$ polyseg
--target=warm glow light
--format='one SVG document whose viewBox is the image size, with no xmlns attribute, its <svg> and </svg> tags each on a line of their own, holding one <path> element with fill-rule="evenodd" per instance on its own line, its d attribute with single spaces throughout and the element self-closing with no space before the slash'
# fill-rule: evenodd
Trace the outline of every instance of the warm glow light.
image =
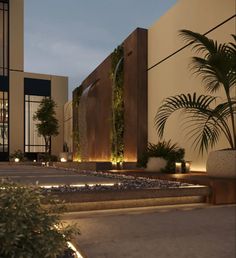
<svg viewBox="0 0 236 258">
<path fill-rule="evenodd" d="M 124 162 L 136 163 L 137 161 L 137 159 L 126 159 L 128 158 L 124 159 L 123 163 Z"/>
<path fill-rule="evenodd" d="M 21 160 L 19 158 L 15 158 L 14 160 L 15 162 L 19 162 Z"/>
<path fill-rule="evenodd" d="M 98 184 L 92 183 L 90 184 L 71 184 L 70 187 L 85 187 L 86 185 L 90 187 L 97 186 L 95 185 L 106 186 L 114 186 L 114 183 L 104 183 Z M 43 185 L 39 187 L 49 189 L 54 187 L 55 188 L 64 187 L 61 185 Z M 119 182 L 118 184 L 120 184 Z"/>
<path fill-rule="evenodd" d="M 33 162 L 36 162 L 36 160 L 33 160 Z"/>
<path fill-rule="evenodd" d="M 76 162 L 81 162 L 81 159 L 77 158 L 73 158 L 73 161 Z"/>
<path fill-rule="evenodd" d="M 175 172 L 177 173 L 181 173 L 182 171 L 182 163 L 180 162 L 176 162 L 175 165 Z"/>
<path fill-rule="evenodd" d="M 59 160 L 62 162 L 67 162 L 67 160 L 63 157 Z"/>
<path fill-rule="evenodd" d="M 191 171 L 200 172 L 206 172 L 206 167 L 200 166 L 196 166 L 198 165 L 194 166 L 192 164 L 191 169 Z"/>
<path fill-rule="evenodd" d="M 190 172 L 191 164 L 191 162 L 190 161 L 186 161 L 185 164 L 185 168 L 186 172 Z"/>
<path fill-rule="evenodd" d="M 83 258 L 83 257 L 71 242 L 67 242 L 68 247 L 74 251 L 76 255 L 77 258 Z"/>
</svg>

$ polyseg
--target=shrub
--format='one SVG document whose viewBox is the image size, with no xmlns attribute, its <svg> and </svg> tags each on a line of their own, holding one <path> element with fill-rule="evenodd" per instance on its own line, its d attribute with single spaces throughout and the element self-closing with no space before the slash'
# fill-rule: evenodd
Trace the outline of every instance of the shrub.
<svg viewBox="0 0 236 258">
<path fill-rule="evenodd" d="M 67 243 L 77 231 L 74 226 L 64 226 L 60 221 L 59 213 L 61 212 L 61 207 L 55 204 L 46 209 L 41 204 L 45 197 L 41 195 L 40 190 L 36 188 L 22 186 L 7 182 L 7 183 L 0 183 L 0 244 L 0 258 L 28 258 L 32 257 L 36 258 L 49 257 L 55 257 L 64 253 L 64 252 L 67 247 Z"/>
<path fill-rule="evenodd" d="M 141 167 L 146 167 L 149 157 L 161 157 L 167 160 L 167 165 L 163 172 L 174 172 L 175 170 L 175 162 L 184 162 L 184 156 L 185 152 L 183 148 L 179 148 L 176 144 L 171 144 L 171 141 L 163 141 L 156 144 L 153 144 L 149 143 L 147 149 L 138 161 L 138 166 Z"/>
<path fill-rule="evenodd" d="M 54 162 L 58 161 L 58 160 L 57 156 L 48 154 L 49 153 L 43 153 L 39 155 L 39 161 L 42 162 Z"/>
<path fill-rule="evenodd" d="M 24 154 L 19 148 L 18 150 L 15 150 L 11 155 L 10 153 L 9 159 L 14 161 L 15 158 L 17 158 L 21 161 L 25 159 Z"/>
</svg>

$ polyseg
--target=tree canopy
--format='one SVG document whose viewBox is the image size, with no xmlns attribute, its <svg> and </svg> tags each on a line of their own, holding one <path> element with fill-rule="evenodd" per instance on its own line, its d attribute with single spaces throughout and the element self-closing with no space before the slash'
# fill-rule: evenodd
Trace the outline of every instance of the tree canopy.
<svg viewBox="0 0 236 258">
<path fill-rule="evenodd" d="M 49 98 L 44 98 L 41 102 L 39 107 L 33 117 L 34 120 L 38 121 L 37 125 L 36 123 L 38 134 L 42 136 L 44 136 L 43 137 L 45 141 L 45 152 L 51 154 L 51 137 L 59 134 L 58 128 L 59 129 L 58 121 L 56 117 L 56 113 L 55 110 L 56 104 L 53 99 Z"/>
</svg>

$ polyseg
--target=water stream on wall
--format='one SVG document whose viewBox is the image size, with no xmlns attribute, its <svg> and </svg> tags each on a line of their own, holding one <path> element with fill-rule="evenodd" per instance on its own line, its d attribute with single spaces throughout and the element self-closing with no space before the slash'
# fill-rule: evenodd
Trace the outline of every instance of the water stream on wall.
<svg viewBox="0 0 236 258">
<path fill-rule="evenodd" d="M 88 145 L 87 128 L 87 100 L 90 89 L 93 86 L 91 85 L 84 90 L 81 96 L 79 106 L 79 135 L 80 139 L 79 139 L 81 151 L 81 160 L 84 161 L 89 161 Z"/>
</svg>

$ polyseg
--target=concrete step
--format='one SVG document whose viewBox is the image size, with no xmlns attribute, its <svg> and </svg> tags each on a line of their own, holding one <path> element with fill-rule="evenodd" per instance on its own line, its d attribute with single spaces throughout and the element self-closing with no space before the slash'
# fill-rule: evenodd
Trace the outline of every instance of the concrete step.
<svg viewBox="0 0 236 258">
<path fill-rule="evenodd" d="M 189 204 L 201 204 L 206 203 L 210 192 L 209 188 L 205 186 L 186 186 L 188 187 L 183 187 L 167 189 L 145 189 L 120 191 L 88 192 L 83 192 L 61 193 L 57 194 L 57 198 L 65 202 L 66 210 L 67 212 L 84 211 L 98 210 L 115 209 L 119 209 L 140 207 L 161 206 L 166 205 Z"/>
</svg>

